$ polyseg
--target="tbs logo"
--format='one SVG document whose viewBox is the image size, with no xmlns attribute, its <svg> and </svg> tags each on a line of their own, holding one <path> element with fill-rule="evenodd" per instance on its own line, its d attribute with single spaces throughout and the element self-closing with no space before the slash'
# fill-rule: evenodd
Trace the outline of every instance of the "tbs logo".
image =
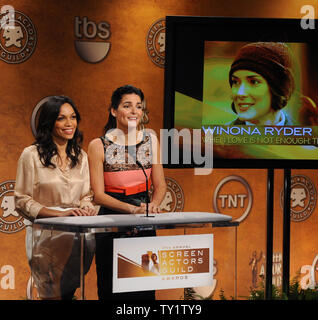
<svg viewBox="0 0 318 320">
<path fill-rule="evenodd" d="M 105 40 L 109 39 L 111 34 L 110 29 L 110 24 L 105 21 L 100 22 L 97 24 L 86 17 L 82 19 L 79 17 L 75 17 L 75 21 L 74 28 L 76 38 L 75 43 L 75 48 L 78 55 L 85 61 L 91 63 L 96 63 L 100 62 L 105 59 L 110 49 L 110 43 Z"/>
</svg>

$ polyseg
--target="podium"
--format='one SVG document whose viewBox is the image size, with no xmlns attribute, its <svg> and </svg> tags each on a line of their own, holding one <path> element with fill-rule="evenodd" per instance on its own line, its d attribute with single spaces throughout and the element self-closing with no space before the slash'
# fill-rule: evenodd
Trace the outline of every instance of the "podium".
<svg viewBox="0 0 318 320">
<path fill-rule="evenodd" d="M 85 298 L 85 274 L 84 270 L 85 240 L 88 236 L 92 236 L 97 233 L 103 233 L 116 232 L 119 236 L 128 232 L 147 230 L 174 229 L 179 228 L 201 228 L 205 226 L 218 227 L 234 227 L 235 231 L 235 241 L 234 245 L 235 255 L 235 268 L 234 272 L 236 273 L 236 259 L 237 247 L 236 238 L 238 222 L 232 221 L 232 217 L 227 215 L 215 213 L 203 212 L 170 212 L 166 213 L 153 214 L 148 217 L 143 214 L 124 214 L 77 217 L 79 216 L 60 217 L 37 219 L 33 222 L 32 230 L 33 238 L 32 236 L 33 248 L 37 240 L 37 236 L 43 232 L 65 232 L 69 234 L 74 234 L 79 240 L 80 245 L 78 254 L 80 258 L 80 296 L 83 301 Z"/>
</svg>

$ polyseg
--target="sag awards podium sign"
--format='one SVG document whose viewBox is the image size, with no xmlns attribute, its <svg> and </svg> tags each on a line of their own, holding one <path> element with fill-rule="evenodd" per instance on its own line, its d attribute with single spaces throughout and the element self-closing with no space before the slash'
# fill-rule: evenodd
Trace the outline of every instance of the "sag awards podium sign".
<svg viewBox="0 0 318 320">
<path fill-rule="evenodd" d="M 204 234 L 202 235 L 189 235 L 167 236 L 140 238 L 124 238 L 114 239 L 113 273 L 113 292 L 125 292 L 179 288 L 207 286 L 212 285 L 213 279 L 213 234 Z"/>
</svg>

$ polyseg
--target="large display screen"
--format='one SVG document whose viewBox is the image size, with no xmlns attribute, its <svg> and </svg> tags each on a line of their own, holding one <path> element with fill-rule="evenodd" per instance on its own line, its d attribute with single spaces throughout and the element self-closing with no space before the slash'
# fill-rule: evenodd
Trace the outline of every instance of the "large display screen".
<svg viewBox="0 0 318 320">
<path fill-rule="evenodd" d="M 165 128 L 187 129 L 191 130 L 200 129 L 202 135 L 201 144 L 213 143 L 214 167 L 292 167 L 299 168 L 316 167 L 318 158 L 318 113 L 317 109 L 318 97 L 318 65 L 317 60 L 318 48 L 315 42 L 318 35 L 315 30 L 302 29 L 299 19 L 245 19 L 193 17 L 167 17 L 166 44 L 165 101 Z M 191 147 L 184 144 L 177 145 L 180 149 Z M 195 147 L 192 139 L 191 148 Z"/>
</svg>

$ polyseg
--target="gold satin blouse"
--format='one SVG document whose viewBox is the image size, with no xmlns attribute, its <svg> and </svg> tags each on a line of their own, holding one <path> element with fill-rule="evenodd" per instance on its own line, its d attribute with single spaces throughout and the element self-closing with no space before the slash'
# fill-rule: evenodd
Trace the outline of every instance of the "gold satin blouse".
<svg viewBox="0 0 318 320">
<path fill-rule="evenodd" d="M 74 168 L 69 167 L 62 171 L 57 165 L 57 156 L 54 156 L 51 161 L 56 165 L 56 168 L 49 168 L 43 166 L 39 158 L 37 149 L 35 145 L 31 145 L 23 150 L 18 162 L 14 196 L 16 209 L 22 216 L 29 220 L 33 221 L 37 216 L 42 207 L 52 207 L 73 208 L 78 207 L 82 208 L 87 206 L 94 208 L 92 203 L 93 195 L 90 186 L 89 169 L 87 155 L 83 149 L 79 164 Z"/>
</svg>

